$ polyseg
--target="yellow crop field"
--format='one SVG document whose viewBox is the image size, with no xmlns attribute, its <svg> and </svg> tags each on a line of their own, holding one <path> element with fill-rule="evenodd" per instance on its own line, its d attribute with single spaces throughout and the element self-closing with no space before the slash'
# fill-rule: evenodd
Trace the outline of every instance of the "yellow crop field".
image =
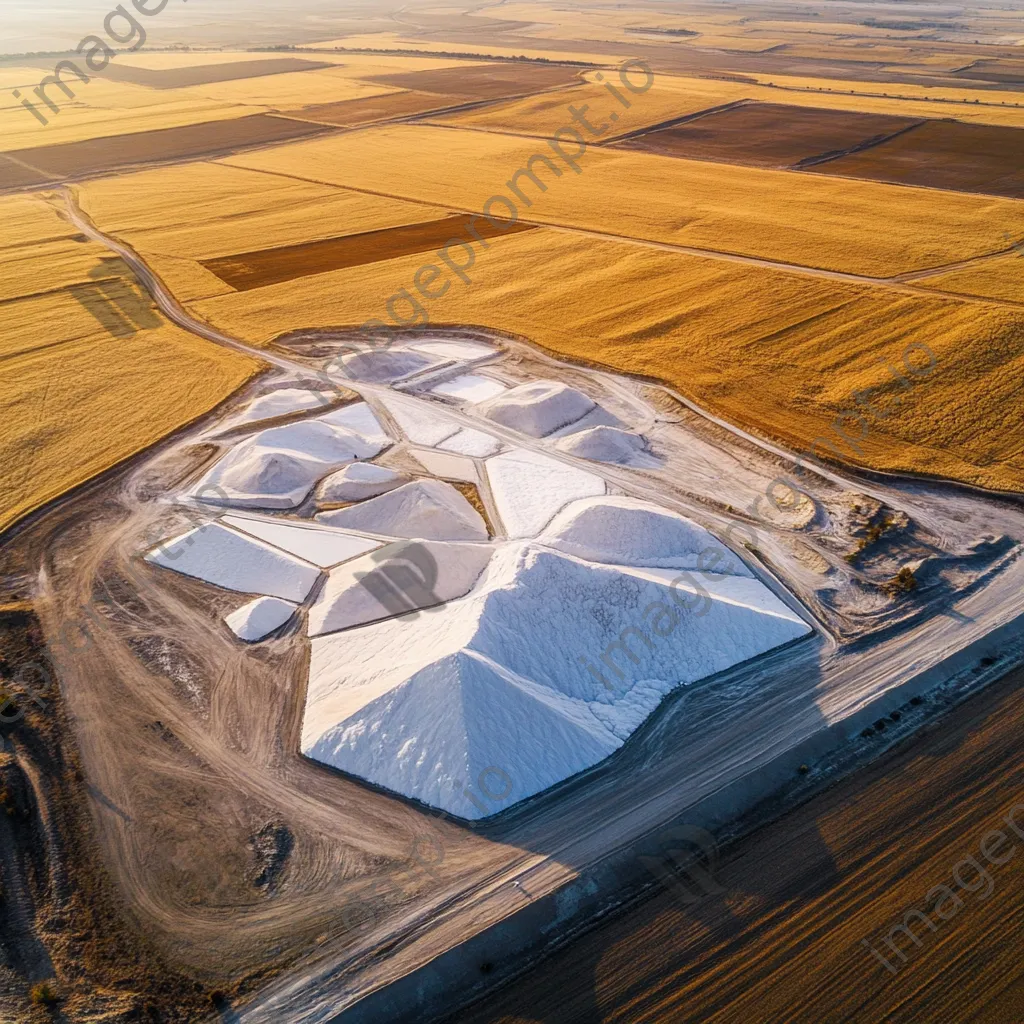
<svg viewBox="0 0 1024 1024">
<path fill-rule="evenodd" d="M 202 259 L 426 221 L 446 216 L 445 208 L 404 201 L 213 163 L 196 163 L 95 180 L 76 187 L 75 192 L 85 212 L 110 231 L 146 253 Z M 190 218 L 181 219 L 180 197 L 188 194 Z"/>
<path fill-rule="evenodd" d="M 657 75 L 649 89 L 640 96 L 634 96 L 623 90 L 616 74 L 611 77 L 611 82 L 632 104 L 625 108 L 606 87 L 606 83 L 595 79 L 595 72 L 586 72 L 583 85 L 430 119 L 435 124 L 451 124 L 517 134 L 549 135 L 571 123 L 570 104 L 581 110 L 584 104 L 590 108 L 586 115 L 598 126 L 608 121 L 608 115 L 616 113 L 616 121 L 606 134 L 609 138 L 668 120 L 747 97 L 751 90 L 742 83 L 664 75 Z M 643 85 L 643 74 L 638 74 L 634 80 Z"/>
<path fill-rule="evenodd" d="M 869 276 L 885 276 L 934 266 L 1000 249 L 1004 230 L 1024 234 L 1024 204 L 1010 200 L 777 171 L 705 163 L 655 155 L 590 147 L 580 158 L 576 175 L 567 163 L 535 164 L 544 192 L 523 176 L 517 181 L 528 202 L 518 202 L 521 220 L 688 246 Z M 508 183 L 536 152 L 554 156 L 549 146 L 535 140 L 429 126 L 400 126 L 369 129 L 232 157 L 224 162 L 389 194 L 479 212 L 493 195 L 513 195 Z M 510 216 L 507 205 L 493 204 L 487 209 L 499 218 Z M 570 157 L 580 148 L 569 138 L 563 148 Z M 643 202 L 623 202 L 624 193 Z"/>
<path fill-rule="evenodd" d="M 916 282 L 919 286 L 967 295 L 1024 303 L 1024 254 L 1016 252 L 979 262 L 971 266 L 928 277 Z"/>
<path fill-rule="evenodd" d="M 0 531 L 20 517 L 146 447 L 215 406 L 258 371 L 258 361 L 211 345 L 166 322 L 140 293 L 120 260 L 98 260 L 95 246 L 82 246 L 83 258 L 73 265 L 56 247 L 71 243 L 56 208 L 41 198 L 19 198 L 0 201 L 0 217 L 8 213 L 17 227 L 19 243 L 4 248 L 4 268 L 19 261 L 19 248 L 27 249 L 36 271 L 32 280 L 20 275 L 25 298 L 12 295 L 19 276 L 4 278 L 4 301 L 0 301 L 0 355 L 4 384 L 0 394 L 0 416 L 5 426 L 0 443 Z"/>
<path fill-rule="evenodd" d="M 841 449 L 847 460 L 880 469 L 927 472 L 998 489 L 1024 487 L 1024 437 L 1015 428 L 1024 391 L 1024 315 L 947 298 L 919 298 L 879 286 L 845 284 L 759 267 L 741 267 L 632 245 L 542 230 L 492 241 L 470 271 L 471 284 L 454 286 L 427 306 L 432 324 L 472 324 L 522 336 L 556 354 L 662 380 L 730 420 L 804 451 L 819 435 L 838 442 L 829 425 L 839 414 L 856 408 L 852 396 L 856 389 L 873 388 L 880 416 L 872 419 L 859 451 Z M 212 324 L 262 345 L 286 331 L 326 324 L 357 326 L 371 318 L 383 318 L 387 298 L 410 283 L 426 257 L 413 256 L 204 300 L 193 307 Z M 907 396 L 878 360 L 903 368 L 902 354 L 910 342 L 924 344 L 936 355 L 936 368 Z"/>
</svg>

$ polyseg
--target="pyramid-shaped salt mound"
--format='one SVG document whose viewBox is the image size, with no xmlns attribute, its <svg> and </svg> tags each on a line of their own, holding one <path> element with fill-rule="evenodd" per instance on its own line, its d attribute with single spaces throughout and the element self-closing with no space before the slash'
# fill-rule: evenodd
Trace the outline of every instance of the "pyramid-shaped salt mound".
<svg viewBox="0 0 1024 1024">
<path fill-rule="evenodd" d="M 807 624 L 760 582 L 748 576 L 699 576 L 670 569 L 601 565 L 523 542 L 499 547 L 476 587 L 467 596 L 412 619 L 396 619 L 313 639 L 309 687 L 302 736 L 302 752 L 329 765 L 470 820 L 487 816 L 601 761 L 625 741 L 673 688 L 707 677 L 810 632 Z M 463 789 L 492 767 L 511 779 L 511 787 L 501 802 L 483 802 Z"/>
</svg>

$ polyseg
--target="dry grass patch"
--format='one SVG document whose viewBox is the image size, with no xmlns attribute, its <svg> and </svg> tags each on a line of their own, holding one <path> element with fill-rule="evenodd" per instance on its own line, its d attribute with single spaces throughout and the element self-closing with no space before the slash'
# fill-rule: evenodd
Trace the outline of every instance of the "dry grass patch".
<svg viewBox="0 0 1024 1024">
<path fill-rule="evenodd" d="M 557 355 L 666 381 L 682 393 L 735 422 L 804 452 L 819 435 L 832 439 L 847 461 L 885 470 L 931 473 L 999 489 L 1024 489 L 1024 435 L 1018 422 L 1024 376 L 1024 316 L 945 298 L 921 299 L 887 289 L 833 282 L 762 268 L 741 266 L 549 231 L 539 231 L 492 242 L 473 268 L 471 285 L 454 284 L 444 297 L 427 304 L 432 323 L 476 325 L 525 337 Z M 388 297 L 409 284 L 424 258 L 410 257 L 196 303 L 197 312 L 217 326 L 262 344 L 285 332 L 312 326 L 354 326 L 383 314 Z M 838 415 L 856 408 L 853 393 L 870 388 L 878 411 L 857 449 L 843 447 L 830 426 Z M 878 359 L 903 367 L 902 353 L 912 341 L 928 346 L 938 359 L 936 369 L 905 394 Z"/>
<path fill-rule="evenodd" d="M 916 284 L 921 287 L 992 299 L 1014 301 L 1024 303 L 1024 251 L 1016 252 L 978 262 L 974 265 L 918 280 Z"/>
<path fill-rule="evenodd" d="M 519 215 L 530 222 L 559 225 L 866 275 L 885 276 L 934 266 L 998 249 L 1002 230 L 1024 233 L 1024 205 L 1010 201 L 819 176 L 706 163 L 592 147 L 579 160 L 580 173 L 575 175 L 563 161 L 534 164 L 544 192 L 523 176 L 517 184 L 529 203 L 519 201 Z M 535 153 L 555 154 L 538 141 L 417 125 L 375 128 L 229 158 L 225 162 L 442 204 L 461 210 L 481 211 L 491 195 L 513 193 L 507 184 Z M 503 204 L 493 208 L 496 216 L 509 216 Z M 576 150 L 570 139 L 563 150 L 571 157 Z"/>
</svg>

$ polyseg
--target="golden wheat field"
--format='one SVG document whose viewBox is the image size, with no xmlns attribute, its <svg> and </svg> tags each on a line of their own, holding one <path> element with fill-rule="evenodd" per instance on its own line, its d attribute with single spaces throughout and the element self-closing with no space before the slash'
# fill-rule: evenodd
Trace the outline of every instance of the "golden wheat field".
<svg viewBox="0 0 1024 1024">
<path fill-rule="evenodd" d="M 105 258 L 103 246 L 75 240 L 76 231 L 61 218 L 59 201 L 40 198 L 0 199 L 0 214 L 14 232 L 14 244 L 5 244 L 3 290 L 0 302 L 0 355 L 4 384 L 0 398 L 0 417 L 5 425 L 0 446 L 0 530 L 54 498 L 149 446 L 217 405 L 259 370 L 256 360 L 215 348 L 166 321 L 141 291 L 121 260 Z"/>
</svg>

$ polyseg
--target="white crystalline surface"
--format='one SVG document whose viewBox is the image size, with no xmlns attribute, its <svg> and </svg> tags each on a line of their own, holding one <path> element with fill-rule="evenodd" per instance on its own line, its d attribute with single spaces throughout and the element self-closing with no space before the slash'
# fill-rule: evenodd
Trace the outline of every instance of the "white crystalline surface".
<svg viewBox="0 0 1024 1024">
<path fill-rule="evenodd" d="M 242 640 L 252 642 L 260 640 L 288 621 L 296 609 L 296 604 L 273 597 L 259 597 L 226 616 L 225 621 L 229 628 Z"/>
<path fill-rule="evenodd" d="M 338 527 L 390 536 L 436 540 L 484 540 L 488 537 L 486 525 L 476 510 L 452 485 L 436 480 L 420 480 L 411 482 L 383 495 L 343 509 L 320 513 L 315 518 L 319 522 Z"/>
<path fill-rule="evenodd" d="M 500 516 L 509 536 L 516 538 L 534 536 L 569 502 L 580 498 L 603 495 L 606 489 L 604 481 L 600 477 L 536 452 L 516 449 L 489 459 L 486 463 L 487 474 Z"/>
<path fill-rule="evenodd" d="M 466 456 L 435 450 L 415 450 L 413 454 L 417 461 L 429 472 L 435 476 L 445 479 L 477 484 L 479 481 L 476 467 L 472 459 Z"/>
<path fill-rule="evenodd" d="M 374 413 L 367 403 L 360 401 L 339 408 L 316 418 L 318 421 L 353 432 L 369 443 L 378 445 L 381 449 L 392 441 L 384 431 Z"/>
<path fill-rule="evenodd" d="M 418 342 L 410 346 L 411 348 L 450 360 L 473 361 L 493 355 L 496 350 L 490 346 L 481 343 L 461 340 L 438 340 Z"/>
<path fill-rule="evenodd" d="M 162 544 L 146 556 L 148 561 L 233 591 L 277 597 L 299 603 L 304 600 L 320 575 L 318 568 L 256 538 L 239 533 L 219 523 L 207 523 Z"/>
<path fill-rule="evenodd" d="M 380 399 L 411 442 L 434 447 L 460 430 L 460 424 L 449 416 L 428 406 L 425 401 L 405 399 L 394 396 L 386 396 Z"/>
<path fill-rule="evenodd" d="M 387 349 L 372 349 L 343 356 L 341 362 L 345 371 L 352 379 L 378 383 L 398 381 L 433 367 L 443 365 L 444 359 L 427 352 L 398 347 L 392 347 Z"/>
<path fill-rule="evenodd" d="M 753 575 L 743 561 L 709 532 L 692 521 L 654 504 L 630 497 L 606 496 L 573 502 L 557 515 L 538 538 L 538 543 L 589 561 L 635 566 L 698 569 L 702 572 L 747 576 Z"/>
<path fill-rule="evenodd" d="M 431 393 L 446 396 L 454 397 L 470 403 L 478 403 L 494 397 L 504 392 L 508 389 L 502 384 L 490 378 L 478 375 L 468 374 L 456 378 L 431 388 Z"/>
<path fill-rule="evenodd" d="M 426 614 L 392 619 L 314 639 L 301 746 L 307 756 L 468 819 L 485 817 L 602 761 L 634 732 L 673 688 L 694 682 L 808 633 L 809 627 L 758 581 L 747 577 L 707 577 L 702 597 L 680 585 L 671 569 L 634 569 L 591 563 L 523 541 L 498 547 L 478 584 L 467 595 Z M 490 767 L 512 780 L 507 797 L 477 805 L 463 793 Z M 490 789 L 501 791 L 500 776 L 491 772 Z"/>
<path fill-rule="evenodd" d="M 490 434 L 471 428 L 464 428 L 442 442 L 437 447 L 442 450 L 454 452 L 474 457 L 483 458 L 497 453 L 502 447 L 501 441 Z"/>
<path fill-rule="evenodd" d="M 556 445 L 558 449 L 574 456 L 600 462 L 641 467 L 658 465 L 658 460 L 646 452 L 646 443 L 643 436 L 610 426 L 600 425 L 561 438 Z"/>
<path fill-rule="evenodd" d="M 195 488 L 194 495 L 205 500 L 247 507 L 276 508 L 291 508 L 301 503 L 319 479 L 340 466 L 357 459 L 371 458 L 383 448 L 386 442 L 366 438 L 355 432 L 315 418 L 260 431 L 232 449 L 217 462 Z"/>
<path fill-rule="evenodd" d="M 322 502 L 354 502 L 379 495 L 395 488 L 408 480 L 406 476 L 388 468 L 371 463 L 358 462 L 349 465 L 325 478 L 318 487 L 317 496 Z"/>
<path fill-rule="evenodd" d="M 299 388 L 288 388 L 274 391 L 256 398 L 248 406 L 233 422 L 237 423 L 254 422 L 328 406 L 334 398 L 330 393 Z"/>
<path fill-rule="evenodd" d="M 480 411 L 485 417 L 510 428 L 533 437 L 542 437 L 578 420 L 595 408 L 595 403 L 590 398 L 574 388 L 559 382 L 542 380 L 519 385 L 488 401 L 480 407 Z"/>
<path fill-rule="evenodd" d="M 333 570 L 309 612 L 309 632 L 311 636 L 342 630 L 428 607 L 464 595 L 477 580 L 492 554 L 489 545 L 429 542 L 393 545 L 374 555 L 348 563 Z"/>
<path fill-rule="evenodd" d="M 224 524 L 255 537 L 315 565 L 325 568 L 333 566 L 379 547 L 380 541 L 313 524 L 283 522 L 278 520 L 258 519 L 227 515 L 220 519 Z"/>
</svg>

